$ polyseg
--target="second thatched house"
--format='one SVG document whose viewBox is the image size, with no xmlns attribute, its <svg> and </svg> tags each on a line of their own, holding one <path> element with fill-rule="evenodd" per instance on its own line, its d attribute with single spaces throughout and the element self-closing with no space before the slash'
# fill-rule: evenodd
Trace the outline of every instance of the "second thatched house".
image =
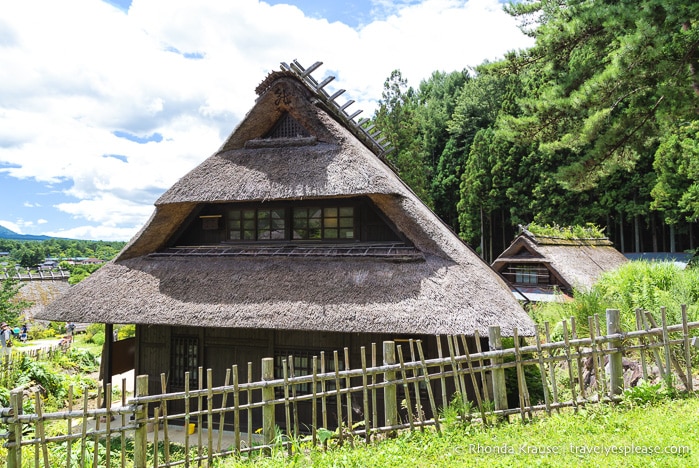
<svg viewBox="0 0 699 468">
<path fill-rule="evenodd" d="M 603 272 L 615 269 L 627 261 L 626 257 L 614 248 L 613 243 L 606 237 L 573 238 L 571 237 L 536 235 L 524 228 L 521 233 L 515 238 L 511 244 L 492 264 L 493 269 L 501 274 L 510 285 L 515 295 L 521 300 L 536 302 L 559 300 L 572 296 L 574 290 L 589 290 Z"/>
<path fill-rule="evenodd" d="M 43 312 L 43 318 L 68 321 L 136 324 L 135 372 L 151 376 L 151 393 L 160 392 L 160 372 L 167 373 L 168 391 L 181 391 L 186 373 L 198 380 L 198 367 L 213 369 L 214 384 L 219 386 L 233 363 L 246 370 L 248 361 L 254 363 L 252 379 L 260 379 L 259 359 L 272 356 L 280 366 L 283 358 L 293 354 L 297 374 L 310 373 L 311 359 L 322 351 L 350 349 L 350 366 L 359 367 L 359 348 L 390 339 L 422 338 L 429 354 L 435 356 L 435 334 L 487 335 L 489 325 L 499 325 L 504 335 L 512 335 L 516 326 L 521 335 L 533 335 L 533 324 L 500 277 L 417 198 L 383 160 L 384 148 L 362 121 L 357 122 L 345 111 L 350 102 L 340 105 L 323 89 L 332 77 L 319 82 L 310 76 L 318 64 L 304 70 L 297 62 L 271 74 L 257 87 L 258 101 L 218 151 L 176 183 L 157 200 L 154 215 L 113 261 L 108 263 Z"/>
</svg>

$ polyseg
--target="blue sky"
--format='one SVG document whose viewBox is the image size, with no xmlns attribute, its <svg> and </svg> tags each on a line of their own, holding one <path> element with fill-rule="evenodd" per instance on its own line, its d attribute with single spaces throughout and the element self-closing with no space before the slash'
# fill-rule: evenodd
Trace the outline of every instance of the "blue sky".
<svg viewBox="0 0 699 468">
<path fill-rule="evenodd" d="M 6 3 L 0 11 L 0 148 L 0 225 L 16 232 L 95 240 L 129 240 L 147 221 L 160 194 L 215 151 L 254 104 L 256 85 L 281 63 L 297 59 L 304 65 L 320 60 L 325 64 L 313 74 L 316 78 L 337 77 L 328 89 L 345 88 L 347 98 L 357 101 L 350 110 L 364 109 L 364 117 L 370 117 L 381 94 L 383 81 L 397 68 L 413 87 L 436 71 L 454 71 L 500 58 L 508 51 L 529 47 L 532 41 L 520 33 L 514 20 L 505 14 L 498 0 L 367 0 L 345 1 L 296 0 L 263 2 L 256 0 L 70 0 L 25 0 Z"/>
</svg>

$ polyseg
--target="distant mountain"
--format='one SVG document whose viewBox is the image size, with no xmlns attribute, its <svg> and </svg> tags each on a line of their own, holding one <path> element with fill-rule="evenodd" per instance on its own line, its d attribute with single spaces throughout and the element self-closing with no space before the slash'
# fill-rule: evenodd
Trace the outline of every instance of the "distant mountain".
<svg viewBox="0 0 699 468">
<path fill-rule="evenodd" d="M 38 241 L 42 241 L 52 239 L 52 237 L 43 235 L 26 235 L 18 234 L 0 225 L 0 239 L 6 239 L 24 241 L 32 241 L 30 240 Z"/>
</svg>

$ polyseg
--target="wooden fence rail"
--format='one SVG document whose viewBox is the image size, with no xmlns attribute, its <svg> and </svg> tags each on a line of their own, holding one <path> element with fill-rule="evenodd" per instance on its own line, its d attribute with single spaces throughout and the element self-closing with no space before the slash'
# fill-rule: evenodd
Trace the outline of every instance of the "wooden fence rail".
<svg viewBox="0 0 699 468">
<path fill-rule="evenodd" d="M 71 388 L 68 411 L 45 413 L 39 395 L 25 395 L 24 389 L 12 390 L 10 408 L 0 408 L 0 439 L 5 441 L 8 468 L 27 466 L 27 457 L 33 456 L 34 467 L 72 466 L 75 460 L 94 466 L 134 466 L 138 467 L 211 466 L 216 458 L 284 450 L 291 453 L 300 442 L 327 447 L 328 442 L 353 444 L 395 434 L 399 430 L 419 430 L 431 425 L 440 432 L 445 408 L 434 403 L 449 401 L 461 420 L 487 425 L 492 421 L 516 415 L 526 420 L 536 412 L 545 413 L 595 402 L 618 401 L 624 388 L 630 385 L 629 372 L 651 380 L 654 375 L 672 385 L 674 376 L 687 392 L 694 392 L 692 354 L 699 346 L 690 331 L 699 328 L 699 322 L 688 322 L 686 308 L 682 308 L 682 324 L 668 325 L 662 308 L 660 327 L 649 313 L 637 311 L 636 330 L 624 332 L 619 325 L 619 311 L 607 310 L 605 335 L 601 331 L 599 316 L 589 317 L 589 337 L 579 337 L 580 326 L 572 319 L 561 324 L 562 340 L 551 342 L 549 323 L 545 327 L 546 341 L 540 340 L 538 330 L 534 344 L 526 344 L 514 330 L 514 348 L 503 348 L 499 327 L 489 328 L 489 350 L 469 349 L 465 336 L 438 336 L 439 358 L 425 359 L 421 340 L 382 343 L 382 357 L 374 344 L 371 350 L 361 349 L 361 367 L 350 368 L 348 349 L 332 352 L 332 370 L 326 369 L 325 355 L 313 357 L 311 375 L 296 375 L 293 356 L 282 360 L 283 376 L 275 376 L 273 358 L 262 359 L 262 380 L 252 381 L 252 363 L 248 363 L 245 376 L 236 365 L 227 370 L 225 385 L 213 387 L 212 370 L 198 369 L 196 388 L 190 388 L 190 376 L 186 374 L 184 392 L 165 393 L 167 376 L 161 375 L 162 393 L 148 396 L 148 376 L 137 376 L 134 397 L 114 404 L 111 400 L 111 386 L 91 404 L 86 391 L 81 403 L 73 401 Z M 311 405 L 310 420 L 303 420 L 298 409 L 303 405 Z M 24 413 L 25 398 L 34 400 L 34 413 Z M 508 404 L 508 394 L 516 399 L 517 405 Z"/>
</svg>

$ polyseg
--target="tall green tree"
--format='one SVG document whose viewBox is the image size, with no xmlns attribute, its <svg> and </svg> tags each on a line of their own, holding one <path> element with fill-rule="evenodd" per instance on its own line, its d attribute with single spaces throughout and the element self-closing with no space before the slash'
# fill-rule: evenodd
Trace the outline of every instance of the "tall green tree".
<svg viewBox="0 0 699 468">
<path fill-rule="evenodd" d="M 11 279 L 6 279 L 0 282 L 0 322 L 5 322 L 11 325 L 17 324 L 17 322 L 22 312 L 31 306 L 32 302 L 17 298 L 22 285 L 19 281 Z"/>
<path fill-rule="evenodd" d="M 526 27 L 536 39 L 536 46 L 516 58 L 516 68 L 534 68 L 545 79 L 538 91 L 522 101 L 525 115 L 510 122 L 520 135 L 538 143 L 540 151 L 556 155 L 567 151 L 572 157 L 556 172 L 559 182 L 572 189 L 581 190 L 595 186 L 601 179 L 618 170 L 632 170 L 642 154 L 653 154 L 664 137 L 664 123 L 695 120 L 699 106 L 699 2 L 656 0 L 622 1 L 584 0 L 543 0 L 520 2 L 509 7 L 512 14 L 528 20 Z"/>
<path fill-rule="evenodd" d="M 395 167 L 401 178 L 427 205 L 432 205 L 427 182 L 429 170 L 425 162 L 426 158 L 424 148 L 418 132 L 419 128 L 416 117 L 417 95 L 414 89 L 410 87 L 399 70 L 394 70 L 384 84 L 384 89 L 373 119 L 377 128 L 381 130 L 383 135 L 390 144 L 392 150 L 387 156 L 387 160 Z"/>
</svg>

